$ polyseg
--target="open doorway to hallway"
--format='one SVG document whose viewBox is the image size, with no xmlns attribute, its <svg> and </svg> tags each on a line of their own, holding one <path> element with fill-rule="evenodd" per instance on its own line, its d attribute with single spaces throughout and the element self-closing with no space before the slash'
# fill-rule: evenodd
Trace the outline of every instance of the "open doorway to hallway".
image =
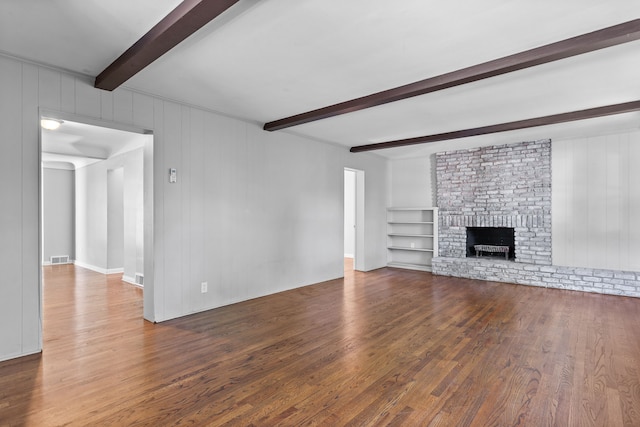
<svg viewBox="0 0 640 427">
<path fill-rule="evenodd" d="M 119 128 L 107 127 L 99 121 L 62 113 L 42 112 L 42 118 L 53 119 L 57 124 L 55 129 L 42 128 L 40 137 L 41 147 L 40 213 L 41 217 L 40 246 L 41 263 L 46 270 L 41 276 L 40 293 L 57 291 L 50 284 L 56 282 L 55 275 L 84 274 L 80 270 L 89 270 L 109 278 L 109 283 L 120 283 L 124 286 L 139 286 L 140 302 L 142 306 L 142 286 L 153 286 L 144 282 L 145 265 L 151 265 L 153 252 L 145 249 L 145 242 L 152 242 L 152 190 L 153 136 L 150 131 L 123 126 Z M 106 280 L 99 283 L 106 287 Z"/>
<path fill-rule="evenodd" d="M 364 175 L 364 171 L 346 168 L 344 170 L 344 265 L 345 271 L 357 270 L 364 271 Z"/>
</svg>

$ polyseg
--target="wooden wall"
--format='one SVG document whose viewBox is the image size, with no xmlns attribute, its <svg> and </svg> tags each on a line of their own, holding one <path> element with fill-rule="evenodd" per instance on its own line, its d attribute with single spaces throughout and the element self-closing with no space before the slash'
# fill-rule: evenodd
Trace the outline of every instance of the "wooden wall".
<svg viewBox="0 0 640 427">
<path fill-rule="evenodd" d="M 0 55 L 0 198 L 2 205 L 0 212 L 0 270 L 3 276 L 0 291 L 0 360 L 36 352 L 41 349 L 39 269 L 39 113 L 42 109 L 86 117 L 117 127 L 124 124 L 154 131 L 153 149 L 145 151 L 145 164 L 153 164 L 153 177 L 145 169 L 149 190 L 145 191 L 145 208 L 153 207 L 153 228 L 145 222 L 145 318 L 160 321 L 292 288 L 343 276 L 343 169 L 348 167 L 365 171 L 365 270 L 386 265 L 385 236 L 385 207 L 387 203 L 387 163 L 383 158 L 369 154 L 350 154 L 347 149 L 281 133 L 266 133 L 257 125 L 229 118 L 188 106 L 123 89 L 112 92 L 97 91 L 87 79 Z M 168 184 L 167 173 L 169 167 L 178 169 L 178 184 Z M 208 281 L 210 291 L 204 295 L 199 292 L 201 281 Z"/>
<path fill-rule="evenodd" d="M 640 132 L 635 131 L 589 138 L 554 141 L 552 145 L 552 188 L 553 264 L 558 265 L 623 270 L 640 271 L 640 228 L 637 223 L 640 218 Z"/>
</svg>

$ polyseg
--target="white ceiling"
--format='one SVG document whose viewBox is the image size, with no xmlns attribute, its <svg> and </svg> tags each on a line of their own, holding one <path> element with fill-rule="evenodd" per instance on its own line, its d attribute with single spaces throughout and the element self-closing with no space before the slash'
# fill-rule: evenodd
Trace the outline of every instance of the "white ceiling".
<svg viewBox="0 0 640 427">
<path fill-rule="evenodd" d="M 640 18 L 640 0 L 487 0 L 470 2 L 422 0 L 389 1 L 385 0 L 242 0 L 236 5 L 125 83 L 126 87 L 199 106 L 260 124 L 438 75 L 634 19 Z M 640 100 L 640 41 L 626 44 L 457 87 L 280 131 L 312 137 L 347 147 L 483 126 L 629 101 Z M 176 0 L 94 0 L 20 1 L 0 1 L 0 50 L 9 54 L 85 74 L 96 76 L 180 2 Z M 388 158 L 402 158 L 468 146 L 544 138 L 555 139 L 635 129 L 640 125 L 640 112 L 472 138 L 375 151 Z"/>
</svg>

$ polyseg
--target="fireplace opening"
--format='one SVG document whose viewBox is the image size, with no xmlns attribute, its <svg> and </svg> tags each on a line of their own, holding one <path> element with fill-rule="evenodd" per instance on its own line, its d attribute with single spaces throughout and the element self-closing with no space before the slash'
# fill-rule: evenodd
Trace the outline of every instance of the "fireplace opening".
<svg viewBox="0 0 640 427">
<path fill-rule="evenodd" d="M 515 260 L 515 235 L 514 228 L 502 227 L 467 227 L 466 252 L 466 257 L 487 257 L 499 259 Z"/>
</svg>

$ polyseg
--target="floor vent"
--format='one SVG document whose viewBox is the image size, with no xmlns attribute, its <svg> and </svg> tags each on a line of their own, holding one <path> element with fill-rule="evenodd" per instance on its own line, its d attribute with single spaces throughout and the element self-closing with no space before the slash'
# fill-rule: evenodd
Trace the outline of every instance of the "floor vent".
<svg viewBox="0 0 640 427">
<path fill-rule="evenodd" d="M 138 273 L 136 273 L 135 276 L 135 284 L 142 286 L 144 285 L 144 278 L 142 274 Z"/>
<path fill-rule="evenodd" d="M 64 264 L 68 264 L 69 262 L 69 256 L 67 255 L 62 255 L 60 256 L 51 256 L 50 259 L 51 265 Z"/>
</svg>

